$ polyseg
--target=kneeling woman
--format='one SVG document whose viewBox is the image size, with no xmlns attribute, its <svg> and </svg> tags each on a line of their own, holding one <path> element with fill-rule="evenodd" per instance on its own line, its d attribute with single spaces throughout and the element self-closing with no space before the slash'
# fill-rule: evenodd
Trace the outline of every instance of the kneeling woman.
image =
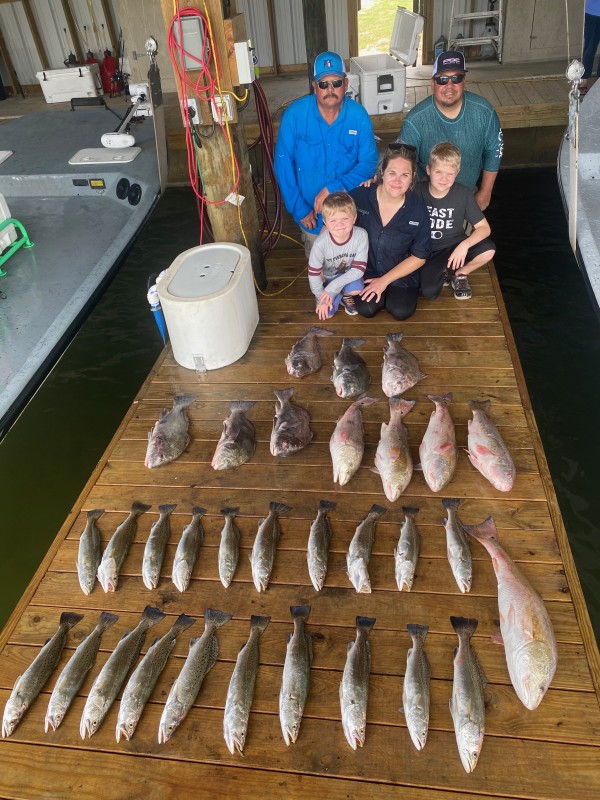
<svg viewBox="0 0 600 800">
<path fill-rule="evenodd" d="M 356 203 L 358 214 L 356 224 L 367 231 L 369 239 L 368 261 L 365 276 L 365 288 L 355 299 L 356 310 L 363 316 L 370 318 L 384 308 L 398 320 L 409 318 L 415 311 L 420 288 L 419 269 L 431 255 L 430 222 L 427 207 L 411 190 L 416 178 L 417 166 L 416 150 L 411 146 L 395 142 L 389 145 L 378 168 L 374 183 L 368 187 L 358 187 L 350 192 Z"/>
</svg>

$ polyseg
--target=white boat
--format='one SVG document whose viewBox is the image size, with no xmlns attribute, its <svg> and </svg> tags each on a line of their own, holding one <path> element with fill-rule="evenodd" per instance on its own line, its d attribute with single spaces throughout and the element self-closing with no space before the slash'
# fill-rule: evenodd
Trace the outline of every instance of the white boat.
<svg viewBox="0 0 600 800">
<path fill-rule="evenodd" d="M 23 116 L 1 125 L 0 193 L 5 198 L 5 213 L 0 212 L 0 222 L 6 222 L 6 210 L 23 225 L 34 247 L 20 246 L 0 268 L 6 273 L 0 277 L 0 437 L 4 434 L 67 345 L 115 270 L 159 198 L 160 186 L 153 120 L 147 117 L 135 130 L 135 146 L 121 149 L 100 147 L 102 135 L 115 129 L 116 118 L 105 107 L 79 107 L 72 111 L 51 111 Z M 97 163 L 108 158 L 111 163 Z"/>
<path fill-rule="evenodd" d="M 577 260 L 586 282 L 589 293 L 596 310 L 600 315 L 600 81 L 596 81 L 577 107 L 571 108 L 570 123 L 560 147 L 558 161 L 558 179 L 569 224 L 572 244 Z"/>
</svg>

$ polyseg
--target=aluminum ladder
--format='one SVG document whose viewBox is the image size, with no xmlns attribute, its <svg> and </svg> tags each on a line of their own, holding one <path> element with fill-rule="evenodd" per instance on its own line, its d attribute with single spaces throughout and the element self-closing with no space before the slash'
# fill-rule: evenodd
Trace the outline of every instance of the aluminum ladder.
<svg viewBox="0 0 600 800">
<path fill-rule="evenodd" d="M 455 14 L 455 0 L 453 0 L 448 35 L 448 50 L 470 46 L 486 44 L 491 44 L 495 49 L 498 61 L 502 62 L 502 41 L 503 33 L 502 0 L 497 0 L 498 6 L 497 10 L 487 9 L 489 10 L 467 13 Z M 491 19 L 496 20 L 497 34 L 493 35 L 488 35 L 466 38 L 453 32 L 453 29 L 460 26 L 460 22 L 469 21 L 486 20 Z"/>
</svg>

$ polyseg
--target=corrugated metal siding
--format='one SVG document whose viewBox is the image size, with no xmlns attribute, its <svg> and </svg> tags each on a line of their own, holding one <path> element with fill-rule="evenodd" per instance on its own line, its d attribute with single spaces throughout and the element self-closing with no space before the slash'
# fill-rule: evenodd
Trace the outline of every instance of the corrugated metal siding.
<svg viewBox="0 0 600 800">
<path fill-rule="evenodd" d="M 37 83 L 36 74 L 42 67 L 29 27 L 25 13 L 21 2 L 6 4 L 0 4 L 0 23 L 7 48 L 19 81 L 22 85 Z"/>
<path fill-rule="evenodd" d="M 271 44 L 267 0 L 236 0 L 237 11 L 245 16 L 246 28 L 248 36 L 252 41 L 258 61 L 259 67 L 270 67 L 274 65 L 273 50 Z"/>
<path fill-rule="evenodd" d="M 64 31 L 67 25 L 60 0 L 31 0 L 32 11 L 38 27 L 50 65 L 50 69 L 58 69 L 64 66 L 64 61 L 71 49 L 70 40 Z"/>
<path fill-rule="evenodd" d="M 345 60 L 349 60 L 349 40 L 347 4 L 338 0 L 326 0 L 325 6 L 326 10 L 328 47 L 342 56 Z"/>
<path fill-rule="evenodd" d="M 306 54 L 302 4 L 302 0 L 274 0 L 274 10 L 276 34 L 278 46 L 279 64 L 284 65 L 301 64 L 306 63 Z M 347 60 L 349 56 L 347 4 L 337 0 L 326 0 L 325 5 L 326 12 L 328 48 L 337 52 Z"/>
</svg>

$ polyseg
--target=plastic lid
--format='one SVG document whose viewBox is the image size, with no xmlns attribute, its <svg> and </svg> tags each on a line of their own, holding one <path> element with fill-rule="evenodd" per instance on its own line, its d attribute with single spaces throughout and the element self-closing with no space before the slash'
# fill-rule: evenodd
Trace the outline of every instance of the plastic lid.
<svg viewBox="0 0 600 800">
<path fill-rule="evenodd" d="M 183 298 L 194 298 L 208 296 L 223 290 L 229 283 L 234 273 L 240 258 L 240 253 L 236 248 L 221 244 L 200 247 L 184 256 L 176 273 L 167 286 L 170 295 Z"/>
<path fill-rule="evenodd" d="M 390 44 L 390 54 L 402 63 L 406 65 L 412 65 L 416 60 L 418 51 L 419 37 L 423 29 L 424 23 L 424 19 L 421 15 L 413 13 L 402 8 L 398 8 L 396 14 Z"/>
</svg>

